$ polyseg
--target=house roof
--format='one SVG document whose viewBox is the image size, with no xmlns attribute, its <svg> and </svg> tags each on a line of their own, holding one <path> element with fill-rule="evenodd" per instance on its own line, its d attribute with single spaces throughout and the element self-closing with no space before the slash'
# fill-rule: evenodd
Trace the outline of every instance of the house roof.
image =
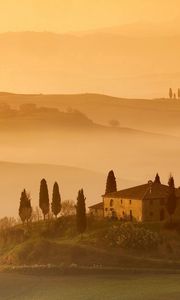
<svg viewBox="0 0 180 300">
<path fill-rule="evenodd" d="M 110 198 L 122 198 L 143 200 L 146 199 L 154 199 L 167 198 L 169 190 L 169 186 L 157 183 L 149 182 L 149 183 L 142 185 L 137 186 L 119 191 L 112 193 L 104 195 L 103 197 Z M 176 193 L 176 197 L 180 198 L 180 189 L 175 189 Z"/>
<path fill-rule="evenodd" d="M 101 202 L 99 203 L 91 206 L 88 208 L 95 209 L 103 209 L 103 202 Z"/>
</svg>

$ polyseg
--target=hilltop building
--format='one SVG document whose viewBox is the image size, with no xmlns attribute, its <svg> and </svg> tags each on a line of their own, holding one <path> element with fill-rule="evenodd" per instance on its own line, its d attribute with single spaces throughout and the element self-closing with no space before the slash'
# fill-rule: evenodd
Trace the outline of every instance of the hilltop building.
<svg viewBox="0 0 180 300">
<path fill-rule="evenodd" d="M 149 181 L 148 183 L 119 191 L 112 193 L 106 194 L 102 196 L 103 202 L 100 203 L 91 207 L 90 211 L 94 216 L 98 216 L 111 217 L 116 217 L 119 219 L 135 220 L 141 222 L 154 222 L 163 221 L 170 218 L 169 217 L 166 207 L 166 203 L 169 191 L 169 186 L 161 184 L 160 182 L 155 182 Z M 177 205 L 176 210 L 174 215 L 174 219 L 180 219 L 180 189 L 175 189 L 175 193 L 177 201 Z"/>
<path fill-rule="evenodd" d="M 103 218 L 104 216 L 103 202 L 100 202 L 100 203 L 93 205 L 89 207 L 89 211 L 90 215 L 91 215 L 97 218 Z"/>
</svg>

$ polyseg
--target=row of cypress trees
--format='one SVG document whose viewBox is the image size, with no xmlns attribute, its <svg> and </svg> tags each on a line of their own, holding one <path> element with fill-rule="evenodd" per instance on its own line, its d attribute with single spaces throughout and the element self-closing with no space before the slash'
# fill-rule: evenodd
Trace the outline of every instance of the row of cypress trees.
<svg viewBox="0 0 180 300">
<path fill-rule="evenodd" d="M 78 193 L 77 199 L 76 210 L 76 218 L 77 228 L 78 232 L 82 234 L 86 229 L 87 225 L 86 210 L 86 203 L 85 205 L 86 198 L 85 198 L 83 189 L 80 189 Z M 21 194 L 19 210 L 19 215 L 21 219 L 22 222 L 24 223 L 29 221 L 32 215 L 32 211 L 31 200 L 30 195 L 26 192 L 25 188 Z M 45 220 L 47 215 L 49 215 L 50 209 L 50 205 L 48 187 L 47 183 L 45 179 L 42 179 L 40 184 L 39 201 L 39 206 L 43 214 Z M 55 182 L 53 188 L 51 207 L 51 211 L 57 220 L 57 217 L 61 211 L 61 197 L 59 189 L 59 186 L 57 182 Z"/>
<path fill-rule="evenodd" d="M 26 192 L 25 188 L 21 194 L 19 210 L 19 215 L 23 223 L 26 221 L 28 224 L 29 219 L 31 218 L 32 212 L 31 200 L 30 195 Z M 47 183 L 45 179 L 42 179 L 40 184 L 39 201 L 39 206 L 43 214 L 45 221 L 46 216 L 49 214 L 50 210 L 50 205 L 48 188 Z M 56 219 L 61 210 L 61 198 L 59 190 L 59 187 L 57 182 L 55 182 L 53 188 L 52 200 L 51 205 L 51 210 Z"/>
<path fill-rule="evenodd" d="M 39 206 L 42 211 L 44 218 L 45 221 L 46 215 L 48 215 L 50 211 L 50 209 L 49 195 L 47 183 L 45 179 L 42 179 L 40 185 L 39 202 Z M 59 187 L 57 182 L 55 182 L 53 188 L 52 200 L 51 205 L 51 210 L 56 219 L 61 210 L 61 198 L 59 190 Z"/>
</svg>

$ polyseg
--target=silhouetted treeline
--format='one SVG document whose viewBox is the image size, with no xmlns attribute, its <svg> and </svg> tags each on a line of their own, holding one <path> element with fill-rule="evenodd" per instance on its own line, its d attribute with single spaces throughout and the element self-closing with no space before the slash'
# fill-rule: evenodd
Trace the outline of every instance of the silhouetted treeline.
<svg viewBox="0 0 180 300">
<path fill-rule="evenodd" d="M 32 120 L 34 121 L 36 125 L 39 123 L 43 124 L 48 123 L 49 126 L 55 123 L 57 125 L 58 123 L 63 124 L 70 126 L 74 125 L 75 126 L 80 126 L 84 125 L 89 126 L 93 124 L 93 121 L 91 120 L 85 115 L 79 111 L 74 109 L 69 108 L 67 111 L 60 111 L 60 110 L 56 108 L 46 107 L 39 107 L 35 104 L 31 103 L 27 103 L 20 105 L 19 109 L 15 109 L 13 108 L 9 105 L 4 103 L 0 103 L 0 118 L 2 118 L 4 122 L 9 122 L 15 121 L 28 123 Z"/>
<path fill-rule="evenodd" d="M 31 219 L 35 214 L 36 221 L 40 221 L 40 213 L 39 209 L 41 210 L 43 216 L 44 222 L 46 219 L 50 219 L 50 213 L 57 219 L 57 218 L 60 213 L 63 209 L 63 215 L 67 216 L 68 215 L 73 215 L 76 209 L 77 230 L 81 235 L 86 229 L 87 224 L 86 217 L 86 206 L 85 202 L 86 198 L 85 198 L 83 189 L 79 190 L 77 198 L 77 202 L 76 207 L 73 202 L 69 200 L 67 200 L 61 203 L 61 197 L 59 189 L 59 186 L 57 182 L 55 182 L 53 188 L 51 206 L 50 203 L 48 187 L 46 180 L 42 179 L 40 183 L 39 200 L 39 208 L 37 208 L 34 212 L 31 205 L 31 199 L 29 194 L 27 194 L 25 188 L 21 194 L 20 200 L 19 213 L 20 218 L 23 224 Z"/>
<path fill-rule="evenodd" d="M 175 91 L 174 93 L 171 87 L 169 90 L 169 98 L 172 99 L 176 99 L 176 98 L 180 99 L 180 88 L 178 88 L 177 93 L 176 95 Z"/>
</svg>

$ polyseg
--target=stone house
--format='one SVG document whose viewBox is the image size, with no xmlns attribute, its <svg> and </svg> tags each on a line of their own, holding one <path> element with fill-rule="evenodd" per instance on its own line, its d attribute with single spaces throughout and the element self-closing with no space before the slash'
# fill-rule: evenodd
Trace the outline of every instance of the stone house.
<svg viewBox="0 0 180 300">
<path fill-rule="evenodd" d="M 100 202 L 100 203 L 93 205 L 89 207 L 89 211 L 90 215 L 95 217 L 98 218 L 103 218 L 104 215 L 103 202 Z"/>
<path fill-rule="evenodd" d="M 169 186 L 149 181 L 148 183 L 119 191 L 110 194 L 102 195 L 103 203 L 104 217 L 110 217 L 114 216 L 120 219 L 135 220 L 145 222 L 153 222 L 162 221 L 168 219 L 169 217 L 166 207 L 166 203 L 168 195 L 169 190 Z M 177 205 L 176 210 L 174 215 L 174 219 L 180 219 L 180 189 L 175 189 L 175 192 L 177 200 Z"/>
</svg>

